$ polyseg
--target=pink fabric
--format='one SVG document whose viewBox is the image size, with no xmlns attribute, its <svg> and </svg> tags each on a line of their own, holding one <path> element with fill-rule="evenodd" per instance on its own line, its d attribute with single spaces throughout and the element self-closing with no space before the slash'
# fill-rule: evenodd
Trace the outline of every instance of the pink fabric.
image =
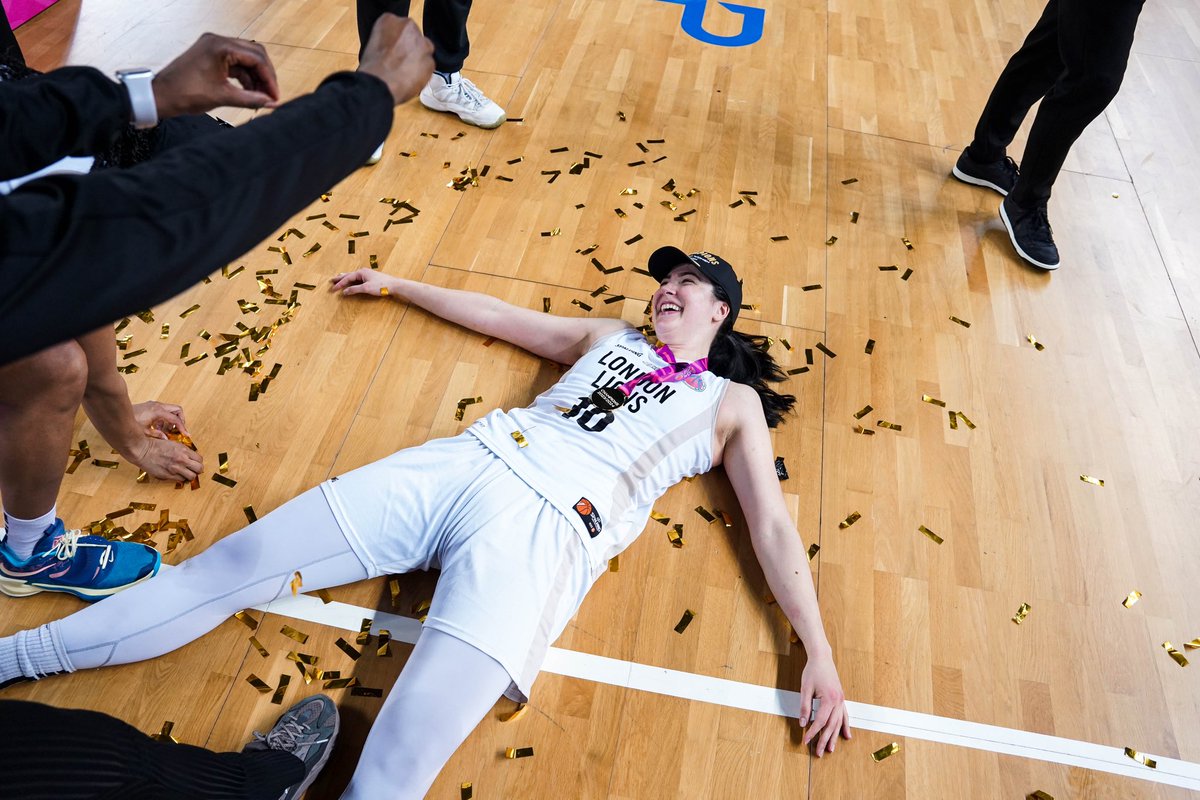
<svg viewBox="0 0 1200 800">
<path fill-rule="evenodd" d="M 10 24 L 15 29 L 47 8 L 54 4 L 58 0 L 0 0 L 3 6 Z"/>
</svg>

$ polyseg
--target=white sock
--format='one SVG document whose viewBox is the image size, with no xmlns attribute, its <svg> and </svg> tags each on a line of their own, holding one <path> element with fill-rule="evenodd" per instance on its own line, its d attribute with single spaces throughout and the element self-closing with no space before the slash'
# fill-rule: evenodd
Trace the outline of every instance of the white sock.
<svg viewBox="0 0 1200 800">
<path fill-rule="evenodd" d="M 8 549 L 18 558 L 23 560 L 29 558 L 36 544 L 56 519 L 56 506 L 52 506 L 50 510 L 36 518 L 28 520 L 17 518 L 5 512 L 4 519 L 7 531 L 4 542 Z"/>
<path fill-rule="evenodd" d="M 0 685 L 17 677 L 39 678 L 58 673 L 75 671 L 49 624 L 31 630 L 21 631 L 12 636 L 0 638 Z"/>
</svg>

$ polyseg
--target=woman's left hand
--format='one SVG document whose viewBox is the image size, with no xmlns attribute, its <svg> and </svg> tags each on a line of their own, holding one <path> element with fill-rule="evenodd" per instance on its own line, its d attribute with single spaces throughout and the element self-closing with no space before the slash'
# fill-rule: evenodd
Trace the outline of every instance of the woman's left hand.
<svg viewBox="0 0 1200 800">
<path fill-rule="evenodd" d="M 852 737 L 848 713 L 840 680 L 831 656 L 809 658 L 803 672 L 801 686 L 801 726 L 809 725 L 803 739 L 805 745 L 815 742 L 814 753 L 821 758 L 825 752 L 833 752 L 839 734 L 847 740 Z M 819 699 L 819 708 L 812 714 L 811 725 L 807 717 L 811 712 L 813 698 Z"/>
</svg>

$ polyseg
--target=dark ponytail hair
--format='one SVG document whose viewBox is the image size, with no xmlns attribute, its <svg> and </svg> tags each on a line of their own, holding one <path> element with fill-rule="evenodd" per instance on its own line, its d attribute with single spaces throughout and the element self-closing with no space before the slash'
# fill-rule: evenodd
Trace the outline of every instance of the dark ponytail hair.
<svg viewBox="0 0 1200 800">
<path fill-rule="evenodd" d="M 774 428 L 782 422 L 784 415 L 792 411 L 796 401 L 795 395 L 779 393 L 770 387 L 768 383 L 779 383 L 787 379 L 787 375 L 768 353 L 769 337 L 747 335 L 734 330 L 732 317 L 727 317 L 721 326 L 710 348 L 708 369 L 715 374 L 735 382 L 748 385 L 756 391 L 762 404 L 768 427 Z M 713 284 L 713 291 L 718 300 L 732 306 L 727 295 L 720 286 Z"/>
</svg>

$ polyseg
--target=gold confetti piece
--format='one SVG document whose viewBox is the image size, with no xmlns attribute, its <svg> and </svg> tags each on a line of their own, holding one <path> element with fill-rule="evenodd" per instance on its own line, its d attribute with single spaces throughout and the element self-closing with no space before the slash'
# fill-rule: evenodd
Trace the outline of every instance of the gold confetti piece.
<svg viewBox="0 0 1200 800">
<path fill-rule="evenodd" d="M 619 572 L 619 556 L 614 556 L 609 560 L 608 565 L 608 571 L 613 572 Z"/>
<path fill-rule="evenodd" d="M 266 649 L 255 636 L 251 635 L 249 639 L 250 644 L 254 647 L 261 657 L 266 658 L 271 654 Z"/>
<path fill-rule="evenodd" d="M 251 673 L 246 677 L 246 681 L 263 695 L 271 691 L 271 687 L 255 674 Z"/>
<path fill-rule="evenodd" d="M 901 280 L 906 281 L 910 278 L 913 273 L 913 269 L 908 267 L 901 276 Z"/>
<path fill-rule="evenodd" d="M 239 265 L 237 268 L 231 271 L 226 271 L 227 267 L 222 269 L 223 276 L 227 279 L 231 279 L 235 277 L 239 274 L 245 269 L 244 265 Z"/>
<path fill-rule="evenodd" d="M 281 628 L 280 633 L 304 645 L 309 639 L 309 635 L 301 632 L 289 626 L 285 625 Z"/>
<path fill-rule="evenodd" d="M 706 522 L 711 523 L 715 521 L 717 518 L 702 506 L 698 506 L 694 509 Z"/>
<path fill-rule="evenodd" d="M 233 616 L 247 626 L 250 630 L 254 631 L 258 629 L 259 624 L 247 611 L 243 610 L 235 613 Z"/>
<path fill-rule="evenodd" d="M 636 234 L 636 235 L 627 240 L 623 241 L 625 245 L 630 245 L 634 244 L 643 239 L 643 236 L 640 234 Z"/>
<path fill-rule="evenodd" d="M 1080 476 L 1080 480 L 1087 483 L 1101 487 L 1105 486 L 1105 480 L 1088 475 L 1082 474 Z"/>
<path fill-rule="evenodd" d="M 544 313 L 550 313 L 551 309 L 551 297 L 543 297 L 543 309 Z"/>
<path fill-rule="evenodd" d="M 805 373 L 809 371 L 809 367 L 806 366 L 804 367 L 795 368 L 787 370 L 787 375 L 794 375 L 801 374 Z"/>
<path fill-rule="evenodd" d="M 179 318 L 183 319 L 189 316 L 194 313 L 200 309 L 200 304 L 194 304 L 187 309 L 180 313 Z"/>
<path fill-rule="evenodd" d="M 946 407 L 946 403 L 943 401 L 927 394 L 923 394 L 921 398 L 923 402 L 927 403 L 944 408 Z"/>
<path fill-rule="evenodd" d="M 812 284 L 810 285 L 806 285 L 801 287 L 802 291 L 806 292 L 811 291 L 820 290 L 823 286 L 820 284 Z"/>
<path fill-rule="evenodd" d="M 571 304 L 575 305 L 588 312 L 592 311 L 593 307 L 577 299 L 572 299 Z"/>
<path fill-rule="evenodd" d="M 354 255 L 356 248 L 355 241 L 351 238 L 347 243 L 347 251 L 349 255 Z M 388 224 L 385 222 L 385 231 Z M 388 221 L 390 224 L 391 220 Z"/>
<path fill-rule="evenodd" d="M 179 740 L 174 737 L 171 733 L 174 726 L 174 721 L 165 721 L 162 726 L 159 733 L 150 735 L 150 738 L 160 742 L 170 742 L 175 744 L 179 744 Z"/>
<path fill-rule="evenodd" d="M 235 487 L 237 485 L 237 481 L 215 472 L 212 476 L 212 480 L 231 488 Z"/>
<path fill-rule="evenodd" d="M 685 543 L 682 533 L 683 533 L 683 527 L 681 524 L 677 524 L 667 531 L 668 539 L 672 546 L 678 549 L 683 547 Z"/>
<path fill-rule="evenodd" d="M 135 316 L 145 323 L 148 324 L 154 322 L 154 313 L 150 310 L 145 310 L 136 313 Z"/>
<path fill-rule="evenodd" d="M 117 511 L 111 512 L 105 515 L 106 519 L 113 520 L 132 513 L 135 511 L 132 507 L 127 507 Z"/>
<path fill-rule="evenodd" d="M 882 266 L 878 266 L 878 270 L 882 272 L 891 271 L 898 271 L 899 267 L 895 265 L 886 265 Z"/>
<path fill-rule="evenodd" d="M 868 404 L 861 409 L 853 415 L 855 419 L 860 419 L 860 420 L 868 414 L 873 410 L 872 406 Z"/>
<path fill-rule="evenodd" d="M 290 583 L 291 592 L 293 596 L 297 596 L 302 586 L 302 576 L 300 571 L 295 571 Z"/>
<path fill-rule="evenodd" d="M 670 523 L 670 518 L 664 514 L 653 509 L 650 514 L 651 519 L 660 523 L 668 527 Z"/>
<path fill-rule="evenodd" d="M 959 411 L 954 411 L 953 413 L 966 424 L 969 429 L 973 430 L 977 427 L 963 412 Z"/>
<path fill-rule="evenodd" d="M 390 630 L 386 629 L 380 629 L 378 636 L 379 645 L 377 651 L 377 656 L 390 658 L 392 656 L 390 647 L 391 637 Z"/>
<path fill-rule="evenodd" d="M 815 343 L 815 348 L 830 358 L 836 358 L 836 354 L 827 347 L 821 342 Z"/>
<path fill-rule="evenodd" d="M 279 683 L 270 701 L 272 704 L 281 705 L 291 679 L 289 674 L 281 674 Z"/>
<path fill-rule="evenodd" d="M 677 207 L 672 201 L 660 201 L 660 205 L 672 211 L 678 211 Z"/>
<path fill-rule="evenodd" d="M 679 622 L 674 628 L 676 633 L 682 634 L 691 623 L 697 614 L 688 608 L 683 614 Z"/>
<path fill-rule="evenodd" d="M 807 557 L 810 562 L 816 556 L 820 549 L 820 545 L 815 543 L 808 548 L 807 553 Z"/>
<path fill-rule="evenodd" d="M 165 339 L 169 338 L 170 327 L 169 323 L 163 323 L 161 328 L 160 339 Z"/>
<path fill-rule="evenodd" d="M 243 509 L 245 515 L 249 523 L 253 523 L 257 521 L 257 516 L 255 511 L 252 505 L 246 505 Z"/>
<path fill-rule="evenodd" d="M 339 637 L 334 644 L 353 660 L 357 661 L 361 657 L 361 653 L 352 646 L 343 638 Z"/>
<path fill-rule="evenodd" d="M 561 234 L 561 229 L 556 227 L 549 231 L 544 231 L 539 234 L 543 237 L 550 237 L 557 236 Z"/>
<path fill-rule="evenodd" d="M 469 397 L 460 399 L 456 406 L 455 419 L 459 421 L 463 421 L 465 408 L 473 404 L 477 404 L 482 402 L 482 396 L 478 396 L 476 397 Z"/>
<path fill-rule="evenodd" d="M 858 211 L 852 211 L 850 217 L 852 224 L 857 224 L 860 215 Z"/>
<path fill-rule="evenodd" d="M 839 523 L 839 529 L 847 529 L 861 519 L 861 515 L 857 510 L 848 515 L 846 519 Z"/>
<path fill-rule="evenodd" d="M 102 460 L 98 459 L 94 459 L 90 462 L 95 466 L 108 469 L 118 469 L 119 463 L 115 461 Z"/>
<path fill-rule="evenodd" d="M 513 431 L 510 435 L 520 448 L 528 447 L 528 441 L 521 431 Z"/>
<path fill-rule="evenodd" d="M 138 350 L 124 354 L 123 359 L 127 360 L 144 354 L 148 351 L 144 348 Z"/>
<path fill-rule="evenodd" d="M 641 274 L 650 277 L 652 277 L 650 272 L 644 268 L 638 267 L 634 267 L 631 271 L 637 274 Z"/>
<path fill-rule="evenodd" d="M 156 510 L 156 504 L 152 503 L 136 502 L 131 502 L 128 506 L 132 509 L 142 511 L 151 511 Z"/>
<path fill-rule="evenodd" d="M 1026 336 L 1028 342 L 1033 345 L 1037 351 L 1044 351 L 1045 345 L 1037 340 L 1032 334 Z"/>
<path fill-rule="evenodd" d="M 831 236 L 827 239 L 826 244 L 828 246 L 832 246 L 838 240 L 838 236 Z"/>
<path fill-rule="evenodd" d="M 841 181 L 842 185 L 849 185 L 858 182 L 858 180 L 855 176 L 851 178 L 845 179 Z"/>
<path fill-rule="evenodd" d="M 131 317 L 124 317 L 120 322 L 115 325 L 114 330 L 114 335 L 120 334 L 122 330 L 123 330 L 129 325 L 131 321 Z"/>
<path fill-rule="evenodd" d="M 1127 608 L 1131 608 L 1142 596 L 1142 592 L 1133 589 L 1122 602 L 1122 605 Z"/>
<path fill-rule="evenodd" d="M 322 688 L 326 690 L 351 688 L 357 685 L 357 678 L 352 677 L 348 678 L 338 678 L 329 680 Z"/>
<path fill-rule="evenodd" d="M 900 744 L 897 742 L 893 742 L 873 752 L 871 756 L 873 760 L 877 763 L 891 756 L 900 751 Z"/>
<path fill-rule="evenodd" d="M 952 315 L 948 318 L 952 321 L 966 328 L 970 328 L 971 323 Z"/>
<path fill-rule="evenodd" d="M 1019 625 L 1024 621 L 1031 609 L 1031 606 L 1027 603 L 1022 603 L 1012 618 L 1012 622 Z"/>
<path fill-rule="evenodd" d="M 1037 790 L 1027 795 L 1026 800 L 1054 800 L 1053 796 L 1041 790 Z"/>
<path fill-rule="evenodd" d="M 1155 760 L 1148 757 L 1129 747 L 1125 747 L 1124 750 L 1125 755 L 1132 759 L 1141 763 L 1148 767 L 1153 769 L 1157 768 L 1157 763 Z"/>
<path fill-rule="evenodd" d="M 901 241 L 905 245 L 906 249 L 910 251 L 914 249 L 912 242 L 906 237 L 902 237 Z"/>
<path fill-rule="evenodd" d="M 472 800 L 473 796 L 473 790 L 471 782 L 463 782 L 460 787 L 460 800 Z"/>
<path fill-rule="evenodd" d="M 634 196 L 638 194 L 637 189 L 631 188 L 624 188 L 619 192 L 619 196 Z"/>
<path fill-rule="evenodd" d="M 227 474 L 229 466 L 228 454 L 223 452 L 218 454 L 218 471 L 222 474 Z"/>
<path fill-rule="evenodd" d="M 876 426 L 892 430 L 899 432 L 902 431 L 902 425 L 883 420 L 876 420 Z"/>
<path fill-rule="evenodd" d="M 534 755 L 534 747 L 523 747 L 519 748 L 507 747 L 505 750 L 505 759 L 512 759 L 530 757 Z"/>
<path fill-rule="evenodd" d="M 743 204 L 744 201 L 741 199 L 738 200 L 733 202 L 729 204 L 730 209 L 731 208 L 735 208 Z"/>
<path fill-rule="evenodd" d="M 1186 650 L 1200 649 L 1200 637 L 1187 641 L 1184 646 Z"/>
<path fill-rule="evenodd" d="M 870 355 L 873 353 L 873 350 L 876 343 L 874 339 L 868 339 L 865 346 L 864 350 L 865 354 Z"/>
<path fill-rule="evenodd" d="M 1188 666 L 1189 662 L 1187 658 L 1174 647 L 1170 641 L 1164 641 L 1161 646 L 1179 666 L 1184 667 Z"/>
<path fill-rule="evenodd" d="M 363 645 L 369 645 L 372 637 L 370 632 L 372 625 L 372 618 L 363 618 L 360 624 L 360 629 L 356 636 L 356 644 Z"/>
<path fill-rule="evenodd" d="M 858 434 L 869 436 L 875 435 L 875 431 L 864 427 L 860 425 L 853 426 L 853 431 Z"/>
<path fill-rule="evenodd" d="M 499 721 L 503 723 L 515 721 L 525 715 L 528 707 L 527 703 L 518 703 L 516 707 L 513 711 L 501 714 L 499 717 Z"/>
<path fill-rule="evenodd" d="M 918 530 L 939 545 L 943 543 L 944 539 L 923 525 L 919 525 Z"/>
<path fill-rule="evenodd" d="M 626 121 L 626 116 L 624 112 L 619 110 L 617 112 L 618 119 L 623 122 Z"/>
</svg>

